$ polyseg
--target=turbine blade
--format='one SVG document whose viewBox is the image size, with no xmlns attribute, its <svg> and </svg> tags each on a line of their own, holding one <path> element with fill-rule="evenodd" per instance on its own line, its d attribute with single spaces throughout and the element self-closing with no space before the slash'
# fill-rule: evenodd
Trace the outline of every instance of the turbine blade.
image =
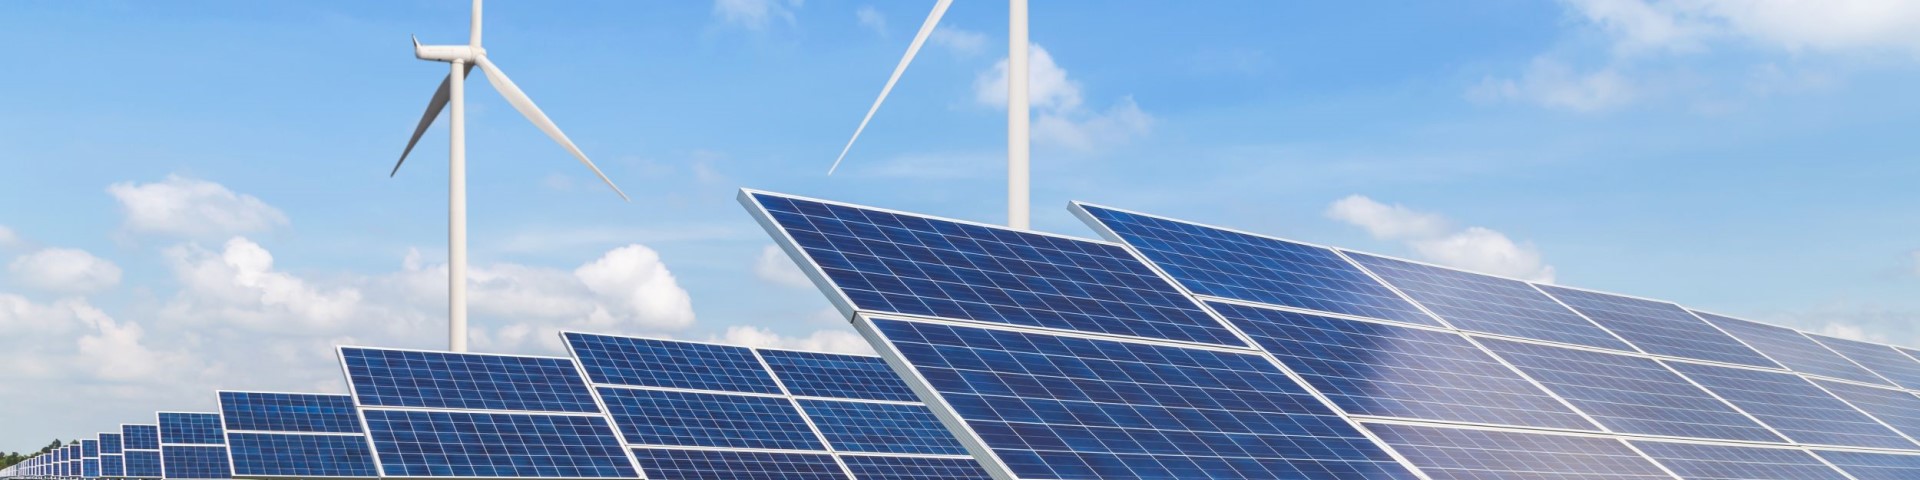
<svg viewBox="0 0 1920 480">
<path fill-rule="evenodd" d="M 500 70 L 483 55 L 475 57 L 475 63 L 480 66 L 495 89 L 517 110 L 555 141 L 560 144 L 592 171 L 619 195 L 625 200 L 630 201 L 629 197 L 602 172 L 531 100 L 531 99 Z"/>
<path fill-rule="evenodd" d="M 950 5 L 952 0 L 938 0 L 936 4 L 911 43 L 905 54 L 896 67 L 877 98 L 838 157 L 830 168 L 828 174 L 832 176 L 853 145 L 875 114 L 906 69 L 935 28 L 938 22 Z"/>
<path fill-rule="evenodd" d="M 390 173 L 390 177 L 396 176 L 398 170 L 432 123 L 438 117 L 449 101 L 450 94 L 449 89 L 453 76 L 449 75 L 440 84 L 431 98 L 426 110 L 417 125 L 402 154 Z"/>
</svg>

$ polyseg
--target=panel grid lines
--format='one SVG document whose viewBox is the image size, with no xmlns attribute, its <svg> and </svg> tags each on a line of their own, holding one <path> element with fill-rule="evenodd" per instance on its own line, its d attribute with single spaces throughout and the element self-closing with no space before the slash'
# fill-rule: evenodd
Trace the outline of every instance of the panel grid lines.
<svg viewBox="0 0 1920 480">
<path fill-rule="evenodd" d="M 557 358 L 485 355 L 344 347 L 339 350 L 357 401 L 362 406 L 589 413 L 600 413 L 571 360 Z"/>
<path fill-rule="evenodd" d="M 1793 374 L 1674 362 L 1670 366 L 1794 441 L 1803 443 L 1874 448 L 1913 449 L 1915 444 L 1806 380 Z"/>
<path fill-rule="evenodd" d="M 1703 480 L 1847 480 L 1845 476 L 1804 450 L 1794 449 L 1679 443 L 1632 440 L 1630 444 L 1684 478 Z"/>
<path fill-rule="evenodd" d="M 618 385 L 662 387 L 731 392 L 779 394 L 779 389 L 749 349 L 743 347 L 568 332 L 564 334 L 568 346 L 593 383 Z"/>
<path fill-rule="evenodd" d="M 355 413 L 352 396 L 346 395 L 303 394 L 223 391 L 218 394 L 225 428 L 230 431 L 334 433 L 361 433 L 361 426 Z"/>
<path fill-rule="evenodd" d="M 362 408 L 384 477 L 575 478 L 635 478 L 630 461 L 602 416 L 545 415 L 539 414 L 412 411 Z"/>
</svg>

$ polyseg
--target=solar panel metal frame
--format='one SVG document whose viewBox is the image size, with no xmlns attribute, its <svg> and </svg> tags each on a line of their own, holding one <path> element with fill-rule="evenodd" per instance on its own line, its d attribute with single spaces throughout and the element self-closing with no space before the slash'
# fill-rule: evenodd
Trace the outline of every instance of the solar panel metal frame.
<svg viewBox="0 0 1920 480">
<path fill-rule="evenodd" d="M 365 428 L 364 419 L 360 417 L 358 405 L 354 405 L 353 414 L 355 423 L 362 431 L 358 433 L 320 432 L 302 432 L 275 430 L 239 430 L 227 428 L 225 414 L 225 404 L 220 404 L 223 436 L 227 438 L 229 469 L 235 479 L 298 479 L 321 480 L 338 480 L 378 478 L 377 453 L 373 452 Z M 239 475 L 238 462 L 231 450 L 232 437 L 235 433 L 248 434 L 264 434 L 306 436 L 356 437 L 363 439 L 361 444 L 367 446 L 369 455 L 375 458 L 375 476 L 326 476 L 304 475 Z M 349 402 L 355 402 L 353 394 L 322 394 L 306 392 L 288 392 L 249 390 L 216 390 L 216 399 L 223 393 L 274 394 L 309 396 L 343 396 L 348 398 Z"/>
<path fill-rule="evenodd" d="M 389 476 L 365 414 L 371 410 L 402 412 L 439 412 L 539 416 L 563 416 L 599 418 L 604 422 L 615 441 L 624 446 L 617 427 L 596 394 L 591 396 L 600 409 L 598 413 L 509 410 L 486 410 L 418 407 L 369 407 L 361 404 L 342 350 L 347 348 L 443 354 L 472 355 L 523 358 L 557 359 L 564 360 L 575 366 L 582 376 L 582 384 L 589 392 L 593 391 L 592 383 L 580 368 L 578 361 L 570 357 L 539 355 L 500 354 L 476 352 L 451 352 L 417 349 L 347 346 L 336 346 L 336 353 L 342 373 L 348 387 L 348 395 L 352 397 L 356 414 L 366 439 L 377 472 L 382 479 L 425 480 L 529 480 L 528 477 L 448 476 L 413 477 L 409 476 Z M 628 462 L 628 466 L 636 475 L 630 478 L 647 479 L 629 449 L 623 448 L 623 453 Z M 537 477 L 538 480 L 603 480 L 629 477 Z"/>
</svg>

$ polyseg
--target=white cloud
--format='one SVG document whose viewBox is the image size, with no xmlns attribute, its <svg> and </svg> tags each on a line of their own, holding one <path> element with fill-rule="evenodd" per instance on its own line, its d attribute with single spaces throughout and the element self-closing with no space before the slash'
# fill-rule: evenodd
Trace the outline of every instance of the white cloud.
<svg viewBox="0 0 1920 480">
<path fill-rule="evenodd" d="M 887 33 L 887 22 L 885 16 L 876 9 L 870 5 L 863 5 L 856 10 L 855 13 L 859 25 L 867 28 L 879 34 L 884 35 Z"/>
<path fill-rule="evenodd" d="M 754 30 L 764 30 L 772 21 L 777 19 L 790 24 L 794 22 L 794 10 L 803 6 L 803 0 L 715 0 L 712 12 L 726 22 Z"/>
<path fill-rule="evenodd" d="M 1554 267 L 1545 264 L 1537 248 L 1530 244 L 1517 243 L 1499 232 L 1481 227 L 1455 228 L 1442 216 L 1413 210 L 1401 205 L 1385 205 L 1361 195 L 1351 195 L 1332 203 L 1325 214 L 1331 218 L 1363 228 L 1377 238 L 1403 242 L 1424 260 L 1457 268 L 1532 281 L 1551 283 L 1554 278 Z"/>
<path fill-rule="evenodd" d="M 1543 57 L 1536 59 L 1518 79 L 1487 77 L 1468 94 L 1470 98 L 1480 101 L 1521 101 L 1551 108 L 1581 112 L 1603 111 L 1627 104 L 1636 97 L 1636 88 L 1624 75 L 1610 68 L 1589 72 L 1577 72 L 1564 63 Z"/>
<path fill-rule="evenodd" d="M 776 284 L 801 288 L 812 287 L 812 283 L 791 258 L 778 246 L 769 244 L 763 248 L 754 266 L 754 272 L 759 278 Z"/>
<path fill-rule="evenodd" d="M 1033 121 L 1033 140 L 1039 144 L 1052 144 L 1080 151 L 1091 151 L 1104 147 L 1122 144 L 1148 134 L 1154 122 L 1153 117 L 1142 110 L 1131 97 L 1123 97 L 1103 112 L 1084 107 L 1082 89 L 1042 46 L 1033 44 L 1029 56 L 1029 104 L 1035 113 Z M 975 101 L 1002 109 L 1007 108 L 1008 63 L 1004 58 L 993 67 L 978 74 L 975 83 Z"/>
<path fill-rule="evenodd" d="M 937 26 L 929 38 L 929 43 L 946 48 L 955 53 L 963 55 L 976 55 L 984 52 L 988 39 L 983 33 L 943 25 Z"/>
<path fill-rule="evenodd" d="M 162 313 L 167 317 L 184 321 L 229 323 L 260 330 L 340 332 L 348 321 L 364 315 L 361 290 L 350 286 L 320 287 L 294 275 L 273 269 L 274 259 L 270 252 L 258 244 L 244 237 L 234 237 L 225 243 L 221 251 L 211 251 L 192 243 L 168 249 L 166 253 L 181 287 L 176 297 L 163 308 Z"/>
<path fill-rule="evenodd" d="M 660 260 L 658 253 L 645 246 L 635 244 L 616 249 L 574 271 L 574 275 L 590 290 L 598 295 L 599 302 L 589 319 L 589 323 L 596 326 L 624 326 L 651 329 L 674 329 L 685 328 L 693 323 L 694 317 L 689 294 L 682 288 Z"/>
<path fill-rule="evenodd" d="M 130 182 L 117 183 L 108 188 L 108 192 L 118 200 L 125 217 L 125 225 L 130 231 L 198 238 L 217 238 L 236 234 L 262 232 L 288 223 L 288 219 L 281 211 L 250 195 L 236 193 L 217 183 L 171 175 L 161 181 L 142 184 Z"/>
<path fill-rule="evenodd" d="M 87 293 L 109 288 L 118 284 L 121 280 L 122 270 L 112 262 L 94 256 L 84 250 L 64 248 L 47 248 L 17 258 L 9 264 L 9 270 L 16 283 L 48 291 L 66 293 Z"/>
<path fill-rule="evenodd" d="M 728 328 L 723 335 L 713 340 L 717 342 L 752 347 L 869 355 L 875 354 L 872 347 L 866 340 L 849 328 L 836 330 L 819 330 L 803 337 L 786 337 L 762 328 L 750 326 L 734 326 Z"/>
<path fill-rule="evenodd" d="M 1902 0 L 1564 0 L 1573 10 L 1614 38 L 1617 48 L 1630 52 L 1644 50 L 1699 51 L 1710 41 L 1741 41 L 1793 52 L 1814 51 L 1837 53 L 1896 51 L 1909 55 L 1920 54 L 1920 3 Z"/>
</svg>

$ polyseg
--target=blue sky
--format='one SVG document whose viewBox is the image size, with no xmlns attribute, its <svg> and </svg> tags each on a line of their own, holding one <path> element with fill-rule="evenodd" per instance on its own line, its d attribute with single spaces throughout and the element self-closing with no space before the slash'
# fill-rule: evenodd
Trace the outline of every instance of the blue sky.
<svg viewBox="0 0 1920 480">
<path fill-rule="evenodd" d="M 1786 2 L 1748 9 L 1725 1 L 1492 0 L 1452 2 L 1036 2 L 1031 11 L 1036 64 L 1035 227 L 1064 234 L 1091 235 L 1062 207 L 1078 199 L 1322 243 L 1679 302 L 1699 308 L 1851 337 L 1920 345 L 1920 215 L 1912 127 L 1920 117 L 1920 7 L 1892 1 Z M 0 375 L 8 449 L 29 449 L 79 426 L 151 420 L 152 410 L 210 410 L 213 388 L 342 391 L 331 344 L 443 347 L 446 132 L 434 128 L 396 179 L 386 175 L 445 66 L 412 59 L 407 37 L 452 44 L 466 38 L 466 2 L 98 2 L 0 2 L 0 89 L 0 282 Z M 469 179 L 477 349 L 556 354 L 552 331 L 560 328 L 828 349 L 864 348 L 734 202 L 743 186 L 995 223 L 1004 221 L 1004 120 L 993 75 L 1005 52 L 1005 3 L 959 0 L 836 176 L 823 175 L 931 6 L 931 2 L 728 0 L 716 2 L 497 2 L 486 6 L 489 55 L 631 196 L 623 204 L 477 79 L 469 80 Z"/>
</svg>

